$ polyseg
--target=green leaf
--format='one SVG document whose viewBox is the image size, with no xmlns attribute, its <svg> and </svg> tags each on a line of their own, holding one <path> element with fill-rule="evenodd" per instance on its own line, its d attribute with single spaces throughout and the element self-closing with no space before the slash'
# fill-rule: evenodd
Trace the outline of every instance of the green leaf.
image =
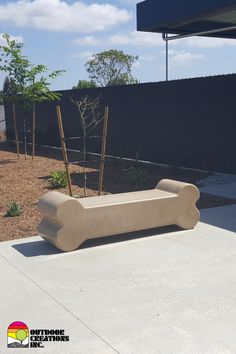
<svg viewBox="0 0 236 354">
<path fill-rule="evenodd" d="M 133 65 L 137 60 L 139 56 L 134 56 L 127 54 L 120 50 L 111 49 L 111 50 L 101 52 L 96 54 L 85 64 L 90 80 L 99 86 L 108 86 L 120 84 L 130 84 L 137 83 L 137 80 L 133 77 L 131 73 Z"/>
</svg>

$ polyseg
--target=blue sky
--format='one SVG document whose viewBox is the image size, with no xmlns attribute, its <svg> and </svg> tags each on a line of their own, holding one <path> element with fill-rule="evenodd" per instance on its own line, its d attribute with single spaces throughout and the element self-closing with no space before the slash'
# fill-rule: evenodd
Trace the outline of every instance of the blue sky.
<svg viewBox="0 0 236 354">
<path fill-rule="evenodd" d="M 2 33 L 6 32 L 24 42 L 25 46 L 25 53 L 34 64 L 46 64 L 51 70 L 58 69 L 65 69 L 66 73 L 52 84 L 52 89 L 69 89 L 81 79 L 88 79 L 84 64 L 94 53 L 110 49 L 120 49 L 127 53 L 140 56 L 133 69 L 133 75 L 143 82 L 153 82 L 165 80 L 165 45 L 159 34 L 136 32 L 136 4 L 140 1 L 130 0 L 85 0 L 81 1 L 69 0 L 22 0 L 16 1 L 0 0 L 0 43 L 2 43 Z M 176 79 L 230 73 L 234 73 L 236 66 L 236 40 L 228 40 L 197 37 L 199 38 L 188 38 L 176 41 L 170 42 L 170 79 Z"/>
</svg>

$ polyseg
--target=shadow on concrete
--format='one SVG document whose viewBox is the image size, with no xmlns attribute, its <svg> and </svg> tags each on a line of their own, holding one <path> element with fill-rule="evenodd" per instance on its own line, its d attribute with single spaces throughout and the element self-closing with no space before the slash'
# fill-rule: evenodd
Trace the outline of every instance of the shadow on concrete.
<svg viewBox="0 0 236 354">
<path fill-rule="evenodd" d="M 236 233 L 236 206 L 235 204 L 233 205 L 228 205 L 223 207 L 219 207 L 207 209 L 201 211 L 201 219 L 200 221 L 207 224 Z"/>
<path fill-rule="evenodd" d="M 143 238 L 153 236 L 157 236 L 167 233 L 174 232 L 182 230 L 182 229 L 177 226 L 173 225 L 175 226 L 169 226 L 152 229 L 139 231 L 130 233 L 121 234 L 105 237 L 93 239 L 90 239 L 84 242 L 77 250 L 82 249 L 94 247 L 109 244 L 123 242 L 131 240 Z"/>
<path fill-rule="evenodd" d="M 176 226 L 168 226 L 164 227 L 135 232 L 104 237 L 93 239 L 88 240 L 83 243 L 77 250 L 83 249 L 92 248 L 104 245 L 117 243 L 132 240 L 153 236 L 157 236 L 167 233 L 179 231 L 182 230 Z M 12 245 L 12 247 L 26 257 L 35 257 L 45 255 L 53 255 L 63 253 L 63 252 L 44 240 L 35 241 L 21 244 Z"/>
<path fill-rule="evenodd" d="M 20 244 L 12 245 L 14 249 L 22 254 L 26 257 L 33 257 L 45 255 L 51 255 L 63 253 L 55 247 L 49 243 L 42 239 L 42 240 L 24 243 Z"/>
</svg>

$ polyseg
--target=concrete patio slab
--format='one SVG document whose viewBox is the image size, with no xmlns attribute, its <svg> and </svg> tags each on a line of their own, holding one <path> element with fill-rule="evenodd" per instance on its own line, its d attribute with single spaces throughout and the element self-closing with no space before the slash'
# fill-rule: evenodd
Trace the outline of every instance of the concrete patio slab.
<svg viewBox="0 0 236 354">
<path fill-rule="evenodd" d="M 236 183 L 226 183 L 228 184 L 224 184 L 218 185 L 219 184 L 211 185 L 200 188 L 200 191 L 206 193 L 215 195 L 231 199 L 236 199 Z"/>
<path fill-rule="evenodd" d="M 110 353 L 135 354 L 234 354 L 236 346 L 236 241 L 235 226 L 236 205 L 218 208 L 202 210 L 202 221 L 194 230 L 169 232 L 125 241 L 80 249 L 72 253 L 61 253 L 38 237 L 0 243 L 0 258 L 1 288 L 0 293 L 2 325 L 0 331 L 0 340 L 7 354 L 10 349 L 6 348 L 6 327 L 13 321 L 23 321 L 31 328 L 63 328 L 70 337 L 70 343 L 46 343 L 44 349 L 27 349 L 29 353 L 42 352 L 103 354 Z M 230 225 L 227 230 L 213 225 L 220 215 L 230 215 L 227 220 Z M 18 353 L 22 349 L 13 351 Z"/>
<path fill-rule="evenodd" d="M 201 221 L 215 226 L 225 230 L 228 230 L 234 232 L 236 236 L 236 205 L 228 205 L 228 206 L 212 208 L 213 209 L 206 209 L 201 212 Z"/>
<path fill-rule="evenodd" d="M 115 352 L 109 345 L 105 343 L 92 332 L 90 328 L 81 323 L 69 312 L 64 310 L 63 306 L 48 294 L 26 274 L 19 268 L 15 264 L 11 264 L 4 256 L 0 256 L 0 263 L 1 288 L 0 292 L 1 314 L 1 329 L 0 333 L 1 353 L 9 353 L 9 351 L 20 352 L 23 348 L 7 349 L 7 329 L 10 324 L 15 321 L 20 321 L 25 322 L 30 328 L 45 329 L 64 329 L 66 335 L 70 335 L 70 342 L 46 342 L 45 349 L 30 348 L 26 351 L 34 353 L 38 351 L 50 353 L 91 353 L 102 353 L 111 354 Z"/>
</svg>

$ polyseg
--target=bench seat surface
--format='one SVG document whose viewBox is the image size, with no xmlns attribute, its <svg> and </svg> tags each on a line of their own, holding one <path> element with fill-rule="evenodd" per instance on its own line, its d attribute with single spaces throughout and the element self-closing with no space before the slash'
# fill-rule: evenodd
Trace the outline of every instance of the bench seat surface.
<svg viewBox="0 0 236 354">
<path fill-rule="evenodd" d="M 116 205 L 128 203 L 135 203 L 145 201 L 154 200 L 158 198 L 165 198 L 178 196 L 176 194 L 167 192 L 162 190 L 152 189 L 153 190 L 148 190 L 133 192 L 115 194 L 105 195 L 97 197 L 90 197 L 82 199 L 79 200 L 84 209 L 98 207 L 113 205 Z"/>
</svg>

